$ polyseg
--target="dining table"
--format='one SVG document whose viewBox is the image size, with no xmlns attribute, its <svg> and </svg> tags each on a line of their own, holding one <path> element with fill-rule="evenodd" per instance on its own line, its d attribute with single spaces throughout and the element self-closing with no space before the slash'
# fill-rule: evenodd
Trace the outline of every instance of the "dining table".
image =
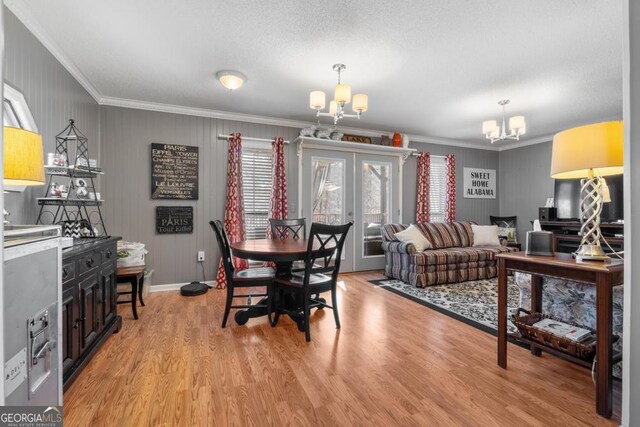
<svg viewBox="0 0 640 427">
<path fill-rule="evenodd" d="M 231 252 L 234 257 L 255 261 L 274 262 L 276 267 L 276 277 L 284 277 L 292 274 L 292 266 L 295 261 L 303 261 L 307 258 L 308 239 L 259 239 L 238 241 L 230 244 Z M 268 311 L 265 307 L 268 302 L 268 296 L 257 302 L 264 307 L 249 308 L 237 311 L 234 316 L 236 323 L 243 325 L 251 318 L 266 316 Z M 312 249 L 315 256 L 320 256 L 332 252 L 335 248 L 335 243 L 328 243 L 324 246 L 315 238 Z M 289 310 L 301 309 L 302 303 L 291 295 L 287 295 L 283 300 L 283 304 Z M 298 329 L 305 330 L 300 316 L 289 316 L 298 324 Z M 315 298 L 319 302 L 326 303 L 325 298 Z"/>
</svg>

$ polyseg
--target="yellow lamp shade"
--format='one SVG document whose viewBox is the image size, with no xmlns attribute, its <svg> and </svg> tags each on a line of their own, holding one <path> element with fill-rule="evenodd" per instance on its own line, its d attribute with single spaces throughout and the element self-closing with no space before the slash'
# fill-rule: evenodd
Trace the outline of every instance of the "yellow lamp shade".
<svg viewBox="0 0 640 427">
<path fill-rule="evenodd" d="M 552 152 L 551 177 L 559 179 L 585 178 L 595 171 L 595 175 L 604 176 L 615 175 L 623 173 L 623 121 L 612 121 L 582 126 L 560 132 L 554 136 Z"/>
<path fill-rule="evenodd" d="M 337 105 L 336 101 L 332 101 L 334 100 L 330 101 L 329 114 L 333 115 L 336 114 L 337 110 Z"/>
<path fill-rule="evenodd" d="M 338 103 L 343 102 L 341 103 L 347 104 L 351 102 L 351 86 L 347 84 L 338 84 L 335 88 L 335 93 L 334 100 Z"/>
<path fill-rule="evenodd" d="M 309 105 L 311 109 L 317 110 L 321 110 L 325 108 L 326 102 L 326 97 L 324 92 L 322 91 L 314 91 L 310 92 L 310 103 Z"/>
<path fill-rule="evenodd" d="M 44 170 L 44 162 L 42 140 L 40 135 L 36 133 L 22 129 L 8 127 L 4 127 L 4 184 L 14 186 L 43 185 L 45 181 Z"/>
<path fill-rule="evenodd" d="M 484 121 L 482 124 L 482 133 L 486 135 L 490 134 L 498 127 L 497 124 L 496 120 L 490 120 L 488 121 Z"/>
<path fill-rule="evenodd" d="M 364 94 L 357 94 L 353 96 L 353 101 L 352 108 L 354 112 L 363 112 L 367 111 L 368 107 L 368 96 Z"/>
</svg>

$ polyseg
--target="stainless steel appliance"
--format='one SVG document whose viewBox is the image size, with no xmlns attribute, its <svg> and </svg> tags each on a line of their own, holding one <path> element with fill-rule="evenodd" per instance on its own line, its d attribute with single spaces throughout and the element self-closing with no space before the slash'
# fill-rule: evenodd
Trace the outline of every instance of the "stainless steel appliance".
<svg viewBox="0 0 640 427">
<path fill-rule="evenodd" d="M 37 406 L 53 406 L 62 404 L 61 333 L 61 247 L 60 228 L 56 226 L 6 226 L 4 236 L 3 334 L 4 378 L 4 405 Z"/>
</svg>

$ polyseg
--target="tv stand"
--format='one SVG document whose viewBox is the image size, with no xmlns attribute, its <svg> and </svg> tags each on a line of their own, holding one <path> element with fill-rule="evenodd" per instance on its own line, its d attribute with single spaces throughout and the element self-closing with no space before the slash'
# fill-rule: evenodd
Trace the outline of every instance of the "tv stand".
<svg viewBox="0 0 640 427">
<path fill-rule="evenodd" d="M 569 253 L 575 252 L 580 245 L 581 239 L 580 233 L 581 223 L 576 220 L 556 220 L 554 221 L 540 221 L 541 228 L 546 231 L 551 231 L 553 234 L 553 248 L 554 252 Z M 624 224 L 616 222 L 607 222 L 600 225 L 601 232 L 603 236 L 615 251 L 622 251 L 624 246 L 624 238 L 622 236 L 624 232 Z M 605 252 L 610 253 L 611 251 L 603 240 L 602 245 Z"/>
</svg>

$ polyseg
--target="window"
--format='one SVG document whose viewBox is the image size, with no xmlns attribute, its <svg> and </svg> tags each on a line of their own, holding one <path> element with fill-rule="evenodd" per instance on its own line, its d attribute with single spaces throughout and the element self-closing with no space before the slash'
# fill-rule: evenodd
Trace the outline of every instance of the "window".
<svg viewBox="0 0 640 427">
<path fill-rule="evenodd" d="M 446 178 L 447 174 L 446 157 L 441 157 L 431 156 L 430 171 L 430 220 L 433 222 L 443 222 L 445 218 L 447 187 Z"/>
<path fill-rule="evenodd" d="M 270 145 L 266 144 L 260 146 L 256 146 L 245 144 L 242 151 L 242 172 L 244 200 L 246 239 L 258 239 L 265 238 L 268 225 L 273 170 L 272 165 L 272 153 Z"/>
</svg>

